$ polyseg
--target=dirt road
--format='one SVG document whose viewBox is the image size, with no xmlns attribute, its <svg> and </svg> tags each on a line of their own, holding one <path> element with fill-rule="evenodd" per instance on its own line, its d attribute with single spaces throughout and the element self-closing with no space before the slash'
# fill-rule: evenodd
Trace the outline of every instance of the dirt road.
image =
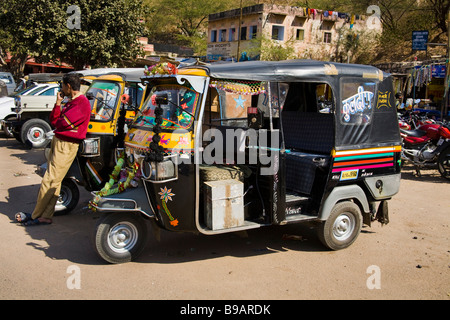
<svg viewBox="0 0 450 320">
<path fill-rule="evenodd" d="M 18 210 L 32 211 L 41 180 L 34 172 L 35 166 L 44 162 L 42 150 L 27 150 L 14 140 L 0 137 L 0 228 L 2 232 L 0 244 L 0 299 L 196 299 L 250 299 L 254 300 L 340 299 L 450 299 L 450 196 L 450 183 L 441 178 L 436 170 L 425 170 L 421 178 L 415 177 L 412 168 L 405 167 L 400 194 L 390 201 L 390 225 L 382 227 L 376 223 L 370 228 L 364 228 L 356 243 L 346 250 L 335 252 L 326 251 L 309 225 L 262 228 L 243 234 L 229 234 L 211 237 L 163 232 L 159 243 L 151 238 L 143 255 L 135 262 L 122 265 L 107 265 L 95 254 L 91 239 L 97 216 L 85 208 L 90 195 L 82 191 L 82 202 L 71 215 L 55 218 L 53 225 L 25 228 L 12 223 L 14 215 Z"/>
</svg>

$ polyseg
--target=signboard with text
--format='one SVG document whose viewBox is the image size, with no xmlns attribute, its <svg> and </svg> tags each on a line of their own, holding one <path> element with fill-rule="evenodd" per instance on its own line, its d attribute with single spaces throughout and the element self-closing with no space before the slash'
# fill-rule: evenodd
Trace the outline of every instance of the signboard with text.
<svg viewBox="0 0 450 320">
<path fill-rule="evenodd" d="M 427 45 L 429 33 L 428 31 L 413 31 L 412 36 L 412 50 L 425 51 L 427 50 Z"/>
</svg>

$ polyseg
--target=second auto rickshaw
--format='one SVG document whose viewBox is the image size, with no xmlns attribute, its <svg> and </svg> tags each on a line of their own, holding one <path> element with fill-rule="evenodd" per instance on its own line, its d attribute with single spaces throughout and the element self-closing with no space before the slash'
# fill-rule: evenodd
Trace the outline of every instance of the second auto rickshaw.
<svg viewBox="0 0 450 320">
<path fill-rule="evenodd" d="M 78 185 L 89 191 L 99 191 L 109 179 L 109 175 L 114 167 L 117 159 L 117 150 L 122 150 L 125 133 L 141 103 L 144 91 L 144 87 L 140 80 L 145 68 L 103 68 L 76 72 L 86 78 L 93 80 L 85 95 L 91 103 L 91 117 L 88 129 L 87 137 L 80 146 L 80 151 L 62 184 L 60 196 L 56 206 L 56 211 L 59 215 L 68 213 L 75 208 L 79 201 L 79 195 Z M 43 176 L 47 164 L 43 164 L 38 173 Z"/>
<path fill-rule="evenodd" d="M 145 248 L 147 229 L 145 219 L 150 221 L 154 227 L 176 232 L 189 232 L 214 235 L 276 225 L 282 225 L 312 221 L 317 223 L 318 236 L 325 246 L 332 250 L 347 249 L 357 238 L 363 225 L 377 220 L 386 225 L 389 221 L 387 201 L 400 190 L 401 144 L 391 77 L 375 67 L 304 60 L 277 62 L 248 62 L 189 67 L 141 78 L 147 86 L 145 101 L 124 140 L 125 152 L 115 168 L 115 177 L 124 171 L 124 180 L 112 179 L 109 187 L 119 191 L 97 193 L 90 206 L 103 214 L 95 233 L 95 249 L 103 259 L 111 263 L 122 263 L 135 259 Z"/>
</svg>

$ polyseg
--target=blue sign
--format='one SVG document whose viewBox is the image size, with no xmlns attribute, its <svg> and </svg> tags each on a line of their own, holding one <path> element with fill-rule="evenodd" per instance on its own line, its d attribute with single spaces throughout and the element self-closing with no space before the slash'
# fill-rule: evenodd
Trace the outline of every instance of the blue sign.
<svg viewBox="0 0 450 320">
<path fill-rule="evenodd" d="M 444 65 L 436 65 L 432 66 L 432 77 L 435 78 L 445 78 L 446 74 L 446 66 Z"/>
<path fill-rule="evenodd" d="M 427 45 L 429 33 L 428 31 L 413 31 L 412 36 L 412 50 L 426 51 L 427 49 Z"/>
</svg>

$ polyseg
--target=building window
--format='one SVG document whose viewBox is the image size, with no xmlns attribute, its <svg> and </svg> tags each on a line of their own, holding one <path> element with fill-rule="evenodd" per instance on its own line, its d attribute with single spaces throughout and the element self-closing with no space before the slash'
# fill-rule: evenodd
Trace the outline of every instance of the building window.
<svg viewBox="0 0 450 320">
<path fill-rule="evenodd" d="M 275 40 L 283 41 L 284 39 L 284 27 L 282 26 L 278 26 L 274 25 L 272 28 L 272 39 Z"/>
<path fill-rule="evenodd" d="M 235 28 L 231 28 L 229 31 L 229 41 L 232 42 L 230 41 L 235 41 L 236 39 L 235 33 L 236 35 L 236 30 Z"/>
<path fill-rule="evenodd" d="M 247 40 L 247 27 L 241 27 L 241 32 L 240 39 L 243 40 Z"/>
<path fill-rule="evenodd" d="M 219 37 L 218 42 L 223 42 L 227 41 L 226 38 L 226 31 L 228 30 L 224 29 L 221 29 L 219 33 Z"/>
<path fill-rule="evenodd" d="M 211 42 L 217 42 L 217 30 L 212 30 L 211 33 Z"/>
<path fill-rule="evenodd" d="M 301 41 L 305 40 L 304 39 L 304 30 L 302 29 L 297 29 L 296 34 L 296 40 Z"/>
<path fill-rule="evenodd" d="M 249 39 L 252 39 L 257 37 L 257 26 L 251 26 L 250 29 Z"/>
<path fill-rule="evenodd" d="M 331 40 L 332 36 L 331 32 L 324 32 L 324 38 L 323 42 L 326 43 L 331 43 Z"/>
</svg>

